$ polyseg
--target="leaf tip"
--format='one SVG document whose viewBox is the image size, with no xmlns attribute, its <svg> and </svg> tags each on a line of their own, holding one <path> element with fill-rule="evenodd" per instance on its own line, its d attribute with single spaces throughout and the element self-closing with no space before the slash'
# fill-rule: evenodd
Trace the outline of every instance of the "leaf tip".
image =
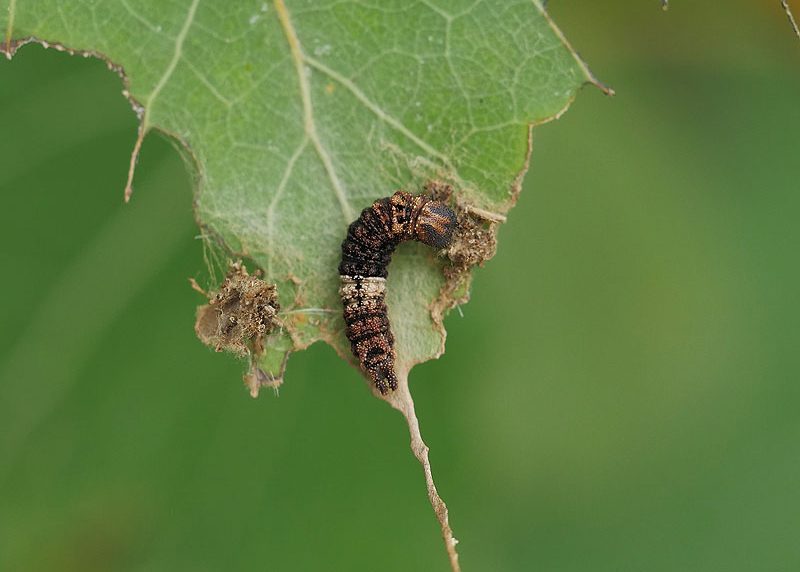
<svg viewBox="0 0 800 572">
<path fill-rule="evenodd" d="M 406 420 L 409 429 L 410 445 L 412 452 L 421 465 L 424 473 L 428 498 L 440 527 L 452 572 L 460 572 L 459 555 L 456 549 L 458 541 L 454 536 L 449 521 L 449 514 L 447 506 L 439 494 L 433 477 L 429 455 L 430 450 L 423 440 L 421 433 L 413 399 L 408 386 L 408 372 L 406 369 L 398 371 L 398 389 L 382 398 L 402 414 Z"/>
</svg>

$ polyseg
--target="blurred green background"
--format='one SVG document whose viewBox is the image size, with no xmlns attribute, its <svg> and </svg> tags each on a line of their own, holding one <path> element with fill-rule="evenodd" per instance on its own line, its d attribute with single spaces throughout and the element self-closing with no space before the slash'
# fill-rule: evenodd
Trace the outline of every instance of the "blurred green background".
<svg viewBox="0 0 800 572">
<path fill-rule="evenodd" d="M 563 119 L 539 128 L 525 191 L 502 232 L 499 254 L 476 275 L 471 303 L 449 317 L 446 356 L 414 369 L 411 382 L 440 491 L 447 502 L 465 570 L 641 571 L 800 570 L 800 275 L 796 257 L 800 239 L 800 45 L 776 2 L 676 3 L 664 14 L 655 2 L 569 3 L 550 1 L 550 12 L 599 77 L 618 90 L 615 99 L 586 88 Z M 357 373 L 321 344 L 291 358 L 281 395 L 250 399 L 240 381 L 243 364 L 205 349 L 193 336 L 194 308 L 202 299 L 188 287 L 187 277 L 203 277 L 205 262 L 192 217 L 189 177 L 175 149 L 157 135 L 146 139 L 130 206 L 120 200 L 137 124 L 116 76 L 100 62 L 28 46 L 0 67 L 0 298 L 0 570 L 23 570 L 447 570 L 447 560 L 402 417 L 371 396 Z"/>
</svg>

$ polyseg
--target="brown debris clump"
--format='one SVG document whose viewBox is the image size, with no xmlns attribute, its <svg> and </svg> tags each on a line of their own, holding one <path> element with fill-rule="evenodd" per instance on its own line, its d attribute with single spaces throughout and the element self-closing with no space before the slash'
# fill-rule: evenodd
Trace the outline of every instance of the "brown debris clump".
<svg viewBox="0 0 800 572">
<path fill-rule="evenodd" d="M 450 245 L 445 252 L 447 256 L 452 262 L 452 266 L 444 268 L 445 276 L 449 281 L 462 275 L 474 266 L 482 264 L 493 257 L 496 252 L 497 245 L 496 232 L 497 223 L 505 222 L 505 216 L 492 213 L 466 205 L 456 204 L 454 209 L 457 217 L 457 223 Z M 426 192 L 430 194 L 435 200 L 448 203 L 453 195 L 453 189 L 449 184 L 439 181 L 429 181 L 425 186 Z"/>
<path fill-rule="evenodd" d="M 457 227 L 452 243 L 447 252 L 448 257 L 454 265 L 445 268 L 445 276 L 449 279 L 464 273 L 474 266 L 479 266 L 494 256 L 497 247 L 496 230 L 496 221 L 484 219 L 475 213 L 461 209 L 457 213 L 458 220 Z"/>
<path fill-rule="evenodd" d="M 193 287 L 208 297 L 209 303 L 198 308 L 195 329 L 197 335 L 202 342 L 218 351 L 226 350 L 242 357 L 249 355 L 257 356 L 263 353 L 263 338 L 273 330 L 278 324 L 277 314 L 280 308 L 275 285 L 266 283 L 256 275 L 250 275 L 244 265 L 239 261 L 231 264 L 227 275 L 217 293 L 206 293 L 193 282 Z"/>
<path fill-rule="evenodd" d="M 505 220 L 504 216 L 456 202 L 455 209 L 457 222 L 450 246 L 443 252 L 451 262 L 442 269 L 446 281 L 437 299 L 431 307 L 434 319 L 440 325 L 444 314 L 450 309 L 469 300 L 470 271 L 476 266 L 480 266 L 495 255 L 497 246 L 497 226 Z M 445 200 L 452 196 L 452 188 L 444 183 L 433 181 L 426 185 L 427 190 L 438 200 Z"/>
</svg>

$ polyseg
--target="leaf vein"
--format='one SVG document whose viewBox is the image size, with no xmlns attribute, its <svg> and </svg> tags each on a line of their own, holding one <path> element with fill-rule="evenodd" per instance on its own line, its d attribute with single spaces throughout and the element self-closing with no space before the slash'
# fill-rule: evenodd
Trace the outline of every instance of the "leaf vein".
<svg viewBox="0 0 800 572">
<path fill-rule="evenodd" d="M 440 160 L 457 180 L 461 180 L 449 157 L 436 149 L 404 125 L 397 119 L 383 110 L 366 96 L 352 81 L 310 56 L 304 56 L 308 64 L 342 85 L 359 101 L 379 119 L 399 132 L 428 154 Z"/>
<path fill-rule="evenodd" d="M 62 4 L 58 2 L 57 7 L 57 11 L 63 26 L 66 33 L 71 27 L 64 13 Z"/>
<path fill-rule="evenodd" d="M 121 4 L 129 13 L 132 16 L 137 20 L 144 25 L 154 33 L 157 34 L 161 34 L 162 32 L 161 27 L 154 24 L 137 12 L 130 6 L 126 0 L 121 0 Z"/>
<path fill-rule="evenodd" d="M 150 117 L 154 104 L 158 96 L 171 77 L 182 56 L 183 44 L 194 19 L 199 0 L 193 0 L 190 6 L 184 23 L 175 41 L 175 49 L 172 58 L 164 72 L 148 97 L 130 160 L 127 181 L 124 193 L 125 202 L 129 201 L 133 191 L 133 179 L 136 165 L 144 137 L 151 126 Z M 94 27 L 98 27 L 92 10 Z"/>
<path fill-rule="evenodd" d="M 309 142 L 308 136 L 306 136 L 295 150 L 287 163 L 284 173 L 267 209 L 266 226 L 268 262 L 267 275 L 267 279 L 274 279 L 272 273 L 271 262 L 275 255 L 273 247 L 274 241 L 273 236 L 275 212 L 275 208 L 282 197 L 293 172 L 295 164 L 306 148 Z"/>
<path fill-rule="evenodd" d="M 159 80 L 151 92 L 148 98 L 142 123 L 142 131 L 146 131 L 149 126 L 149 117 L 152 111 L 152 108 L 157 98 L 173 74 L 182 56 L 183 44 L 188 34 L 188 32 L 194 20 L 196 10 L 200 0 L 193 0 L 190 6 L 184 23 L 178 35 L 175 40 L 175 49 L 172 57 L 167 67 Z"/>
<path fill-rule="evenodd" d="M 279 20 L 289 45 L 298 79 L 304 115 L 304 127 L 306 135 L 313 145 L 317 154 L 322 162 L 342 211 L 345 220 L 349 223 L 354 217 L 353 211 L 348 201 L 344 187 L 338 177 L 332 160 L 327 150 L 323 145 L 317 132 L 311 99 L 309 82 L 305 72 L 304 61 L 306 57 L 303 52 L 295 29 L 292 23 L 287 9 L 283 0 L 273 0 Z"/>
<path fill-rule="evenodd" d="M 467 115 L 469 124 L 473 126 L 475 122 L 472 107 L 472 103 L 467 91 L 465 88 L 460 75 L 454 66 L 451 55 L 451 34 L 452 20 L 447 20 L 445 30 L 445 60 L 450 71 L 454 79 L 456 86 L 461 94 L 466 104 Z"/>
<path fill-rule="evenodd" d="M 10 0 L 8 7 L 8 20 L 6 32 L 5 42 L 6 46 L 5 50 L 7 59 L 11 59 L 12 56 L 11 51 L 11 36 L 13 32 L 13 29 L 16 11 L 16 0 Z"/>
<path fill-rule="evenodd" d="M 198 79 L 208 90 L 212 95 L 227 107 L 231 107 L 232 102 L 225 97 L 210 81 L 207 77 L 196 68 L 190 61 L 183 57 L 182 60 Z"/>
<path fill-rule="evenodd" d="M 448 22 L 452 21 L 453 16 L 441 8 L 434 4 L 429 0 L 421 0 L 420 3 L 439 15 Z"/>
</svg>

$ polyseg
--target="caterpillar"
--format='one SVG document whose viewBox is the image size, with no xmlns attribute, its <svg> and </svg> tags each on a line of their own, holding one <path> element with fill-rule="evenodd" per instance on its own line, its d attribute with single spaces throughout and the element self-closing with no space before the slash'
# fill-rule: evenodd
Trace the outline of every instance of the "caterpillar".
<svg viewBox="0 0 800 572">
<path fill-rule="evenodd" d="M 398 387 L 394 367 L 395 356 L 394 343 L 385 302 L 386 280 L 393 250 L 404 240 L 416 240 L 437 249 L 443 249 L 450 245 L 456 224 L 456 215 L 452 209 L 426 194 L 414 195 L 398 190 L 390 197 L 380 199 L 362 211 L 358 219 L 349 226 L 346 239 L 342 242 L 342 257 L 339 269 L 341 282 L 340 295 L 342 299 L 347 337 L 354 355 L 377 389 L 384 395 Z"/>
</svg>

